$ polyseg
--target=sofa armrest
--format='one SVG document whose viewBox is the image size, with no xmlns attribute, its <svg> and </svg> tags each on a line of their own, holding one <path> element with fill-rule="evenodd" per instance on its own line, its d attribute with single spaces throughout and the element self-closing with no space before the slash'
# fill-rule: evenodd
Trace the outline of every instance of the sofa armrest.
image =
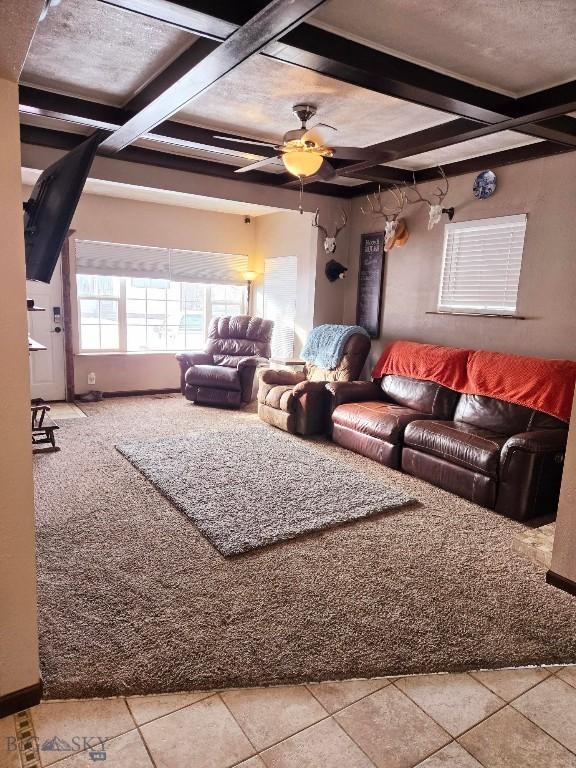
<svg viewBox="0 0 576 768">
<path fill-rule="evenodd" d="M 260 379 L 264 384 L 273 385 L 282 385 L 286 386 L 291 385 L 295 385 L 306 380 L 305 374 L 301 373 L 282 370 L 270 369 L 266 369 L 260 374 Z"/>
<path fill-rule="evenodd" d="M 333 410 L 340 405 L 346 403 L 382 399 L 382 390 L 375 382 L 359 381 L 354 381 L 350 382 L 330 382 L 324 385 L 326 389 L 329 393 L 332 401 L 331 410 Z"/>
<path fill-rule="evenodd" d="M 295 384 L 293 391 L 293 395 L 298 398 L 303 397 L 306 395 L 314 393 L 319 393 L 323 395 L 327 395 L 326 388 L 326 382 L 322 381 L 311 381 L 305 380 Z"/>
<path fill-rule="evenodd" d="M 200 365 L 205 364 L 209 365 L 214 363 L 213 355 L 208 353 L 178 353 L 175 357 L 181 366 L 191 367 L 193 365 Z"/>
<path fill-rule="evenodd" d="M 181 393 L 185 396 L 186 386 L 185 376 L 189 368 L 196 364 L 213 364 L 214 360 L 212 355 L 207 353 L 179 353 L 174 356 L 180 365 L 180 383 Z"/>
<path fill-rule="evenodd" d="M 246 356 L 248 357 L 241 358 L 238 362 L 237 368 L 240 370 L 251 367 L 255 368 L 263 365 L 268 362 L 267 358 L 260 357 L 256 356 Z"/>
<path fill-rule="evenodd" d="M 567 438 L 567 429 L 549 429 L 517 434 L 509 438 L 502 449 L 498 489 L 496 503 L 496 511 L 514 519 L 521 520 L 554 513 L 557 507 L 561 483 L 564 454 Z"/>
<path fill-rule="evenodd" d="M 568 431 L 561 429 L 546 429 L 516 434 L 509 438 L 502 448 L 501 455 L 501 466 L 506 466 L 515 451 L 521 451 L 534 454 L 558 454 L 563 456 L 566 447 Z"/>
</svg>

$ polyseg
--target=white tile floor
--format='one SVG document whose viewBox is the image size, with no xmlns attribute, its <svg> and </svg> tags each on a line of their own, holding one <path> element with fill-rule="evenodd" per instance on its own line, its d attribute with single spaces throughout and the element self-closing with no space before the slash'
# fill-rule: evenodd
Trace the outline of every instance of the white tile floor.
<svg viewBox="0 0 576 768">
<path fill-rule="evenodd" d="M 16 750 L 16 717 L 0 720 L 0 768 L 26 768 L 55 765 L 59 768 L 87 768 L 99 763 L 107 768 L 337 768 L 541 768 L 576 768 L 576 667 L 550 667 L 311 684 L 302 686 L 198 692 L 95 700 L 45 702 L 29 711 L 34 731 L 35 756 L 27 758 Z"/>
</svg>

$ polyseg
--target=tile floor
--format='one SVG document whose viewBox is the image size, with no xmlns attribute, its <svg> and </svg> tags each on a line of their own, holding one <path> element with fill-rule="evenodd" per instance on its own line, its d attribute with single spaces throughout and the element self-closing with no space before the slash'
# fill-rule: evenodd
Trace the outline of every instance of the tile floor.
<svg viewBox="0 0 576 768">
<path fill-rule="evenodd" d="M 86 414 L 74 403 L 60 402 L 50 402 L 50 416 L 56 421 L 67 419 L 86 418 Z"/>
<path fill-rule="evenodd" d="M 550 569 L 555 531 L 555 522 L 535 528 L 529 528 L 515 535 L 512 541 L 512 550 L 525 556 L 533 562 Z"/>
<path fill-rule="evenodd" d="M 59 768 L 87 768 L 99 763 L 107 768 L 349 768 L 541 768 L 576 768 L 576 666 L 498 670 L 468 673 L 320 683 L 298 686 L 214 691 L 96 700 L 46 702 L 18 716 L 0 720 L 0 766 L 4 768 L 32 768 L 55 765 Z M 19 743 L 23 746 L 38 745 L 25 753 L 14 748 Z M 17 727 L 23 740 L 16 739 Z"/>
</svg>

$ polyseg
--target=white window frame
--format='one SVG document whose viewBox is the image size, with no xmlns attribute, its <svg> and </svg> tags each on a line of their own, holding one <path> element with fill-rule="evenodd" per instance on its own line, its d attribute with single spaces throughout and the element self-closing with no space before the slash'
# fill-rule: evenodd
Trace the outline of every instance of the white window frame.
<svg viewBox="0 0 576 768">
<path fill-rule="evenodd" d="M 437 311 L 441 313 L 454 314 L 516 316 L 518 312 L 518 302 L 527 220 L 527 214 L 513 215 L 445 224 L 442 264 L 438 292 Z M 455 237 L 460 232 L 465 233 L 475 229 L 481 239 L 483 231 L 487 237 L 496 237 L 499 228 L 515 232 L 518 239 L 514 244 L 514 254 L 509 244 L 506 252 L 506 244 L 502 243 L 502 256 L 498 257 L 494 253 L 490 254 L 490 245 L 486 246 L 486 256 L 488 265 L 491 259 L 505 261 L 505 269 L 506 279 L 511 272 L 512 278 L 509 291 L 513 296 L 514 305 L 499 304 L 495 301 L 482 301 L 481 296 L 466 302 L 456 300 L 447 288 L 449 271 L 455 269 L 454 256 L 448 253 L 450 236 Z M 476 257 L 470 255 L 470 259 L 482 260 L 482 245 L 479 243 Z M 504 287 L 504 297 L 509 288 Z M 477 280 L 481 283 L 482 275 Z M 483 268 L 479 266 L 478 273 Z"/>
<path fill-rule="evenodd" d="M 129 350 L 127 343 L 127 315 L 126 282 L 130 277 L 95 275 L 95 277 L 115 277 L 119 282 L 119 295 L 115 297 L 83 294 L 78 293 L 78 283 L 76 279 L 76 294 L 78 333 L 78 345 L 80 354 L 108 354 L 112 353 L 135 354 L 174 354 L 178 352 L 195 352 L 202 351 L 202 349 L 168 350 L 164 349 Z M 90 348 L 82 346 L 82 340 L 81 303 L 83 299 L 90 300 L 99 300 L 116 301 L 118 306 L 119 344 L 117 348 Z M 197 283 L 205 286 L 204 329 L 204 338 L 207 339 L 210 322 L 212 318 L 212 306 L 228 302 L 219 300 L 212 301 L 211 294 L 213 288 L 221 287 L 220 284 Z M 242 288 L 240 314 L 244 314 L 246 310 L 247 296 L 247 288 L 245 283 L 228 283 L 224 285 Z M 175 283 L 188 283 L 188 281 L 171 280 Z"/>
</svg>

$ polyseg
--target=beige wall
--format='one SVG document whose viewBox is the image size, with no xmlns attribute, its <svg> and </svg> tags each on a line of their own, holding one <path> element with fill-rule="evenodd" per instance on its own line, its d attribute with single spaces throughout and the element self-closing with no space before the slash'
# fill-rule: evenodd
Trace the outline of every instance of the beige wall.
<svg viewBox="0 0 576 768">
<path fill-rule="evenodd" d="M 572 408 L 571 422 L 572 426 L 569 432 L 567 449 L 565 459 L 560 500 L 558 510 L 551 571 L 576 584 L 576 396 Z"/>
<path fill-rule="evenodd" d="M 24 254 L 20 186 L 20 160 L 17 85 L 0 79 L 0 209 L 2 213 L 2 280 L 0 284 L 0 356 L 4 372 L 0 379 L 0 421 L 2 432 L 0 449 L 0 696 L 37 683 L 39 679 L 37 638 L 34 527 L 30 423 L 29 366 L 27 346 L 27 325 Z"/>
<path fill-rule="evenodd" d="M 256 219 L 256 239 L 254 269 L 263 276 L 266 258 L 289 256 L 297 256 L 298 291 L 296 306 L 295 341 L 294 355 L 298 355 L 309 331 L 312 327 L 314 318 L 314 301 L 316 266 L 316 250 L 318 235 L 317 230 L 312 227 L 312 215 L 308 213 L 300 214 L 293 211 L 263 215 Z M 253 310 L 262 315 L 263 281 L 261 276 L 255 285 Z"/>
<path fill-rule="evenodd" d="M 411 234 L 408 243 L 403 248 L 395 248 L 387 255 L 384 282 L 381 338 L 373 343 L 372 360 L 376 359 L 385 344 L 397 338 L 547 357 L 576 358 L 576 306 L 574 299 L 576 280 L 576 217 L 573 210 L 576 197 L 576 153 L 496 169 L 499 189 L 489 200 L 477 201 L 472 194 L 473 174 L 450 179 L 450 191 L 445 203 L 456 207 L 454 222 L 527 212 L 528 220 L 519 295 L 519 312 L 531 319 L 522 320 L 425 314 L 436 309 L 443 243 L 443 225 L 439 224 L 430 233 L 427 229 L 426 205 L 411 206 L 406 216 Z M 360 235 L 365 232 L 380 231 L 383 225 L 360 212 L 361 201 L 354 201 L 351 236 L 350 270 L 346 288 L 344 316 L 347 322 L 354 322 L 355 316 Z"/>
</svg>

